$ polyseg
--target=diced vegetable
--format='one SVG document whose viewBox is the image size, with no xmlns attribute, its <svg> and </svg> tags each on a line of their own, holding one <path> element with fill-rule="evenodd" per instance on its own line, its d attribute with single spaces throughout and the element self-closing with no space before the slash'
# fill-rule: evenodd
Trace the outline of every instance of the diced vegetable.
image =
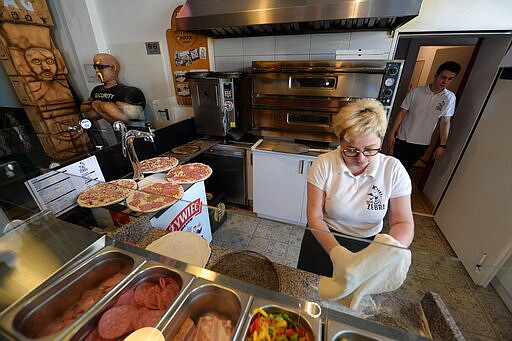
<svg viewBox="0 0 512 341">
<path fill-rule="evenodd" d="M 270 314 L 259 308 L 253 309 L 253 319 L 249 327 L 248 333 L 245 339 L 247 341 L 310 341 L 306 332 L 302 326 L 298 325 L 297 321 L 293 321 L 287 312 L 271 313 Z"/>
</svg>

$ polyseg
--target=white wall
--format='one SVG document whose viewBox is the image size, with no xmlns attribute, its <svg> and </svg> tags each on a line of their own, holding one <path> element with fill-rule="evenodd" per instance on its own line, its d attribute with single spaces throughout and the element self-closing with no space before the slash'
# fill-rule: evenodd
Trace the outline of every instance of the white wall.
<svg viewBox="0 0 512 341">
<path fill-rule="evenodd" d="M 477 0 L 423 0 L 420 12 L 418 16 L 398 29 L 399 32 L 450 31 L 473 31 L 496 30 L 510 30 L 512 27 L 512 0 L 489 0 L 485 1 Z"/>
</svg>

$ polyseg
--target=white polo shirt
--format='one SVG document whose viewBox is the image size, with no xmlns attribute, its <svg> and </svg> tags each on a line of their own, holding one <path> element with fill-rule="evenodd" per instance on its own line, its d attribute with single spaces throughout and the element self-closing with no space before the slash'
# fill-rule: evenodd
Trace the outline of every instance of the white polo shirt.
<svg viewBox="0 0 512 341">
<path fill-rule="evenodd" d="M 408 110 L 408 114 L 406 115 L 401 123 L 397 136 L 398 139 L 405 141 L 409 143 L 424 145 L 429 145 L 431 140 L 432 134 L 436 127 L 438 121 L 441 116 L 451 117 L 454 113 L 456 98 L 454 93 L 447 89 L 445 89 L 439 93 L 434 94 L 428 86 L 417 87 L 410 91 L 403 102 L 401 108 Z"/>
<path fill-rule="evenodd" d="M 373 157 L 365 172 L 357 176 L 353 176 L 347 167 L 341 155 L 341 151 L 339 147 L 335 150 L 321 155 L 313 163 L 308 173 L 307 181 L 325 192 L 326 196 L 324 208 L 324 219 L 329 228 L 345 234 L 357 237 L 368 237 L 376 235 L 382 230 L 384 217 L 387 211 L 389 199 L 410 195 L 412 190 L 411 181 L 407 172 L 400 162 L 396 158 L 379 153 Z"/>
</svg>

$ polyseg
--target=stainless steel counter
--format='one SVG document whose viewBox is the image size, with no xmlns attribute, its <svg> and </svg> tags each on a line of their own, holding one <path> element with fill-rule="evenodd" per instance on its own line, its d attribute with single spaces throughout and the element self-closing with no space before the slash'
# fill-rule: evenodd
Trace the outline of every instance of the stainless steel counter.
<svg viewBox="0 0 512 341">
<path fill-rule="evenodd" d="M 13 230 L 0 237 L 0 253 L 2 262 L 0 264 L 0 312 L 20 298 L 37 287 L 51 276 L 60 268 L 100 237 L 101 236 L 87 229 L 57 219 L 48 210 L 35 215 Z"/>
<path fill-rule="evenodd" d="M 51 292 L 55 292 L 53 287 L 61 287 L 57 284 L 66 281 L 81 269 L 82 264 L 90 264 L 97 256 L 111 251 L 126 252 L 135 258 L 143 260 L 140 266 L 134 266 L 133 270 L 127 275 L 126 279 L 117 285 L 72 324 L 56 334 L 44 339 L 68 339 L 75 335 L 79 335 L 82 330 L 97 314 L 101 312 L 116 295 L 120 294 L 125 286 L 145 272 L 144 268 L 156 266 L 170 270 L 174 269 L 180 273 L 187 273 L 190 280 L 184 281 L 184 292 L 189 292 L 188 296 L 182 295 L 178 296 L 176 304 L 172 304 L 157 324 L 157 328 L 165 331 L 168 321 L 174 321 L 182 307 L 186 307 L 188 301 L 193 301 L 194 298 L 186 300 L 204 284 L 221 288 L 248 298 L 240 301 L 241 313 L 234 332 L 234 339 L 242 340 L 247 330 L 253 308 L 260 307 L 276 307 L 294 312 L 299 314 L 308 312 L 312 316 L 310 320 L 316 340 L 334 340 L 344 333 L 351 333 L 359 339 L 369 340 L 373 339 L 386 340 L 428 340 L 420 336 L 412 335 L 402 331 L 320 307 L 318 304 L 289 296 L 219 274 L 215 272 L 168 258 L 130 245 L 118 242 L 107 237 L 103 237 L 92 244 L 71 262 L 62 268 L 56 273 L 54 278 L 49 278 L 46 282 L 48 286 L 38 288 L 0 315 L 0 324 L 2 332 L 6 332 L 11 339 L 29 340 L 21 333 L 19 324 L 16 329 L 16 317 L 37 300 Z M 63 230 L 74 230 L 69 226 L 64 226 Z M 191 286 L 190 290 L 186 289 Z"/>
</svg>

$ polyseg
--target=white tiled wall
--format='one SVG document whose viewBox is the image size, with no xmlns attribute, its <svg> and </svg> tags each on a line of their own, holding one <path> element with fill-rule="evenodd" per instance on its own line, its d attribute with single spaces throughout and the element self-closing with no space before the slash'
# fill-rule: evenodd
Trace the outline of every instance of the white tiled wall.
<svg viewBox="0 0 512 341">
<path fill-rule="evenodd" d="M 232 38 L 223 38 L 214 40 L 215 71 L 250 71 L 252 60 L 336 60 L 336 50 L 379 50 L 389 54 L 392 39 L 386 32 L 380 31 L 373 32 L 355 32 L 275 36 Z"/>
</svg>

